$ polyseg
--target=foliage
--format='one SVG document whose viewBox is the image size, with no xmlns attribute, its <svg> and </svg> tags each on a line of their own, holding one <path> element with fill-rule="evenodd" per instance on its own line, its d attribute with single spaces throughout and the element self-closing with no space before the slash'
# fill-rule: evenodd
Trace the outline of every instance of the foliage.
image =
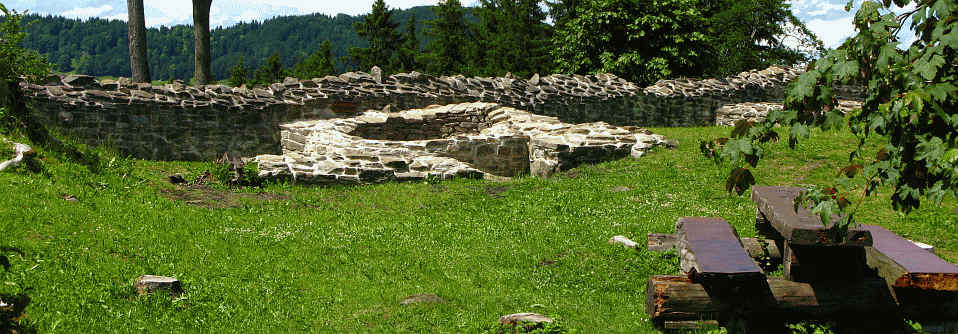
<svg viewBox="0 0 958 334">
<path fill-rule="evenodd" d="M 280 60 L 280 56 L 278 53 L 274 53 L 267 61 L 268 62 L 254 72 L 254 79 L 251 83 L 258 85 L 268 85 L 274 83 L 281 82 L 285 77 L 287 72 Z"/>
<path fill-rule="evenodd" d="M 249 67 L 245 63 L 244 57 L 240 57 L 238 63 L 231 68 L 230 73 L 228 80 L 229 85 L 236 87 L 246 84 L 249 79 Z"/>
<path fill-rule="evenodd" d="M 470 74 L 475 72 L 475 57 L 471 57 L 469 45 L 474 44 L 475 34 L 466 19 L 463 8 L 459 0 L 441 0 L 437 6 L 433 8 L 436 19 L 429 22 L 426 34 L 430 39 L 425 49 L 427 60 L 426 64 L 428 72 L 441 75 Z"/>
<path fill-rule="evenodd" d="M 394 21 L 393 17 L 394 11 L 388 8 L 382 0 L 377 0 L 373 4 L 371 13 L 363 17 L 362 21 L 353 24 L 358 36 L 366 40 L 369 46 L 365 48 L 355 47 L 349 50 L 350 56 L 360 69 L 366 71 L 374 66 L 378 66 L 386 73 L 393 73 L 402 66 L 398 53 L 401 46 L 404 42 L 402 35 L 398 31 L 399 24 Z"/>
<path fill-rule="evenodd" d="M 751 0 L 747 1 L 720 1 L 718 12 L 710 18 L 711 44 L 713 48 L 713 60 L 709 63 L 713 66 L 706 73 L 715 76 L 725 76 L 751 69 L 763 69 L 773 65 L 787 65 L 796 64 L 806 61 L 809 56 L 820 55 L 824 50 L 822 42 L 812 33 L 792 13 L 787 2 L 783 0 Z M 804 50 L 791 47 L 784 43 L 798 41 Z M 808 56 L 804 51 L 812 52 Z M 792 28 L 791 35 L 787 28 Z"/>
<path fill-rule="evenodd" d="M 540 6 L 538 0 L 481 0 L 478 12 L 480 19 L 480 43 L 482 76 L 504 76 L 508 71 L 519 77 L 529 77 L 536 73 L 553 73 L 552 58 L 548 50 L 551 27 L 544 23 L 547 15 Z"/>
<path fill-rule="evenodd" d="M 784 0 L 715 1 L 693 0 L 578 0 L 552 2 L 551 7 L 556 10 L 557 25 L 552 40 L 552 54 L 558 70 L 569 73 L 611 72 L 639 84 L 650 84 L 660 79 L 684 76 L 721 76 L 756 68 L 764 68 L 771 64 L 793 64 L 804 59 L 804 55 L 798 50 L 789 49 L 783 42 L 786 23 L 797 24 L 799 37 L 812 34 L 793 18 Z"/>
<path fill-rule="evenodd" d="M 955 196 L 958 185 L 958 69 L 955 65 L 958 46 L 958 23 L 955 19 L 958 7 L 952 0 L 917 2 L 914 10 L 896 17 L 890 10 L 891 2 L 865 1 L 855 14 L 854 21 L 858 34 L 844 42 L 842 46 L 810 65 L 808 70 L 788 86 L 784 111 L 771 113 L 762 123 L 739 122 L 725 145 L 702 144 L 705 151 L 714 155 L 721 146 L 722 156 L 741 165 L 745 161 L 753 167 L 768 153 L 761 146 L 778 138 L 774 131 L 775 125 L 788 129 L 788 145 L 794 147 L 800 140 L 810 138 L 810 127 L 831 130 L 848 129 L 861 143 L 849 153 L 847 161 L 832 182 L 811 189 L 796 205 L 808 205 L 828 223 L 833 215 L 842 215 L 838 229 L 847 228 L 855 223 L 863 199 L 874 194 L 883 185 L 894 187 L 891 202 L 893 208 L 905 213 L 918 208 L 923 197 L 938 204 L 946 195 Z M 836 108 L 837 100 L 832 86 L 845 84 L 862 84 L 866 95 L 861 109 L 845 114 Z M 906 50 L 899 50 L 897 34 L 909 17 L 918 39 Z M 865 141 L 877 135 L 885 143 L 876 153 L 863 150 Z M 747 188 L 746 179 L 729 177 L 729 187 Z M 907 6 L 912 1 L 895 1 L 898 6 Z"/>
<path fill-rule="evenodd" d="M 398 70 L 400 72 L 410 72 L 423 69 L 420 61 L 422 57 L 420 43 L 417 30 L 418 27 L 415 15 L 411 15 L 404 29 L 403 38 L 404 42 L 399 51 L 400 62 L 401 66 Z"/>
<path fill-rule="evenodd" d="M 312 54 L 301 62 L 297 64 L 293 67 L 292 74 L 301 79 L 309 79 L 323 77 L 329 75 L 333 75 L 337 74 L 334 65 L 331 52 L 332 46 L 328 39 L 320 44 L 319 50 Z"/>
<path fill-rule="evenodd" d="M 260 21 L 250 21 L 223 28 L 214 28 L 211 32 L 212 71 L 215 78 L 227 78 L 232 67 L 244 56 L 247 65 L 255 69 L 263 65 L 269 57 L 278 50 L 286 50 L 280 55 L 284 66 L 291 67 L 297 63 L 296 56 L 300 51 L 307 55 L 317 51 L 323 40 L 331 40 L 333 60 L 346 56 L 350 47 L 366 47 L 366 43 L 356 33 L 352 25 L 360 20 L 359 16 L 311 14 L 299 16 L 282 16 Z M 24 46 L 47 56 L 57 71 L 75 72 L 97 76 L 130 76 L 127 37 L 128 27 L 125 21 L 99 18 L 77 19 L 32 14 L 25 17 L 24 22 L 36 22 L 24 28 L 29 34 L 24 41 Z M 178 25 L 149 28 L 147 32 L 151 75 L 155 78 L 169 78 L 185 79 L 193 77 L 193 32 L 190 26 Z M 406 23 L 411 15 L 415 15 L 420 26 L 418 30 L 420 43 L 424 44 L 422 24 L 434 16 L 428 5 L 395 11 L 393 17 L 398 22 Z M 336 64 L 336 72 L 348 70 L 342 61 Z M 84 53 L 87 58 L 73 66 L 73 60 L 80 60 Z"/>
<path fill-rule="evenodd" d="M 5 17 L 0 22 L 0 82 L 8 83 L 19 81 L 22 76 L 37 77 L 50 73 L 50 67 L 46 60 L 35 51 L 23 47 L 23 42 L 27 35 L 22 26 L 23 15 L 13 10 L 9 10 L 0 2 L 0 9 Z"/>
</svg>

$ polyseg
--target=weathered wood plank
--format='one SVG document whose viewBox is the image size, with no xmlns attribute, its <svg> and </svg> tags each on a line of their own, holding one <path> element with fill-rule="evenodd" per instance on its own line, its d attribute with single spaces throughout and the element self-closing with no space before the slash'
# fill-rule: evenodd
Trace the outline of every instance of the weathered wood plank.
<svg viewBox="0 0 958 334">
<path fill-rule="evenodd" d="M 866 247 L 867 265 L 873 269 L 891 285 L 896 288 L 915 288 L 925 290 L 950 291 L 958 291 L 958 266 L 946 261 L 888 230 L 882 227 L 874 225 L 862 225 L 863 229 L 870 232 L 873 239 L 872 247 Z"/>
<path fill-rule="evenodd" d="M 743 247 L 734 229 L 724 219 L 703 217 L 684 217 L 677 220 L 675 229 L 677 238 L 676 248 L 680 257 L 680 264 L 682 271 L 697 279 L 720 278 L 746 280 L 751 277 L 763 277 L 764 273 L 752 260 Z"/>
<path fill-rule="evenodd" d="M 759 210 L 769 222 L 772 227 L 785 239 L 796 245 L 816 245 L 825 246 L 830 245 L 867 246 L 871 245 L 871 238 L 869 232 L 858 229 L 850 229 L 844 237 L 835 235 L 836 232 L 830 229 L 837 219 L 830 222 L 825 226 L 817 215 L 813 215 L 808 208 L 799 208 L 798 213 L 794 209 L 793 201 L 805 189 L 794 187 L 779 187 L 757 186 L 752 189 L 752 198 Z"/>
<path fill-rule="evenodd" d="M 880 279 L 869 279 L 847 284 L 810 284 L 772 278 L 767 280 L 767 288 L 774 301 L 769 304 L 762 305 L 763 296 L 754 297 L 761 308 L 752 310 L 753 316 L 766 316 L 790 321 L 811 320 L 842 320 L 851 317 L 861 317 L 867 319 L 883 315 L 893 315 L 899 312 L 895 300 L 884 281 Z M 653 322 L 659 325 L 665 321 L 700 320 L 721 319 L 731 312 L 743 306 L 724 302 L 711 296 L 715 294 L 708 287 L 681 276 L 652 276 L 648 282 L 646 296 L 647 312 Z M 747 299 L 751 296 L 743 296 Z"/>
<path fill-rule="evenodd" d="M 764 270 L 768 271 L 782 263 L 782 252 L 775 242 L 766 239 L 748 238 L 740 238 L 742 244 L 748 254 L 756 263 L 760 267 Z M 678 238 L 674 234 L 648 233 L 647 238 L 648 250 L 655 252 L 664 252 L 673 250 Z"/>
</svg>

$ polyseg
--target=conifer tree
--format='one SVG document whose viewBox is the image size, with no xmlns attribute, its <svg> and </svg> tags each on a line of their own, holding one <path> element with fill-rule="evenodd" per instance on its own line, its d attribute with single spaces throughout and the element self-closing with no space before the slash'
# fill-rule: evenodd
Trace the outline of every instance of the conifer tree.
<svg viewBox="0 0 958 334">
<path fill-rule="evenodd" d="M 249 68 L 245 63 L 245 59 L 241 55 L 238 61 L 230 70 L 230 75 L 228 81 L 230 85 L 234 87 L 238 87 L 242 85 L 247 83 L 249 75 Z"/>
<path fill-rule="evenodd" d="M 415 14 L 410 16 L 410 17 L 403 35 L 405 41 L 400 51 L 401 68 L 398 69 L 402 72 L 408 72 L 421 70 L 419 60 L 421 52 L 416 30 L 417 23 Z"/>
<path fill-rule="evenodd" d="M 322 77 L 336 74 L 331 53 L 332 46 L 331 42 L 327 39 L 320 44 L 319 50 L 310 55 L 301 62 L 295 65 L 293 69 L 293 74 L 300 79 L 309 79 Z"/>
<path fill-rule="evenodd" d="M 441 75 L 463 74 L 467 75 L 474 74 L 476 67 L 471 56 L 467 45 L 474 45 L 471 29 L 465 20 L 463 9 L 459 0 L 440 0 L 439 4 L 433 8 L 437 18 L 429 22 L 427 33 L 430 39 L 426 47 L 427 63 L 426 68 L 428 72 Z"/>
<path fill-rule="evenodd" d="M 505 75 L 508 71 L 520 77 L 530 76 L 534 73 L 551 73 L 553 68 L 548 48 L 551 31 L 548 25 L 544 23 L 546 14 L 539 5 L 539 0 L 481 0 L 480 14 L 481 26 L 481 40 L 482 50 L 486 53 L 484 57 L 484 75 L 497 76 Z"/>
<path fill-rule="evenodd" d="M 358 64 L 362 70 L 367 70 L 374 66 L 379 66 L 385 73 L 392 73 L 400 64 L 398 51 L 404 40 L 398 31 L 398 24 L 392 20 L 393 11 L 386 6 L 383 0 L 377 0 L 372 7 L 372 12 L 361 21 L 356 23 L 354 27 L 358 35 L 369 42 L 369 48 L 350 48 L 349 53 L 354 62 Z"/>
<path fill-rule="evenodd" d="M 255 71 L 254 76 L 254 84 L 261 85 L 267 85 L 281 81 L 285 77 L 286 71 L 282 64 L 278 53 L 275 53 L 267 59 L 267 63 Z"/>
</svg>

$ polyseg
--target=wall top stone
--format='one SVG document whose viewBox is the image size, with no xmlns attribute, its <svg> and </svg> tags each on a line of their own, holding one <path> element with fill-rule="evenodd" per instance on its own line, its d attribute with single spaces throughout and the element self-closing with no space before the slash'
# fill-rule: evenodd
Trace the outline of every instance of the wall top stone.
<svg viewBox="0 0 958 334">
<path fill-rule="evenodd" d="M 495 102 L 532 109 L 538 104 L 567 100 L 589 100 L 602 101 L 623 96 L 648 95 L 668 97 L 732 96 L 740 91 L 781 87 L 801 73 L 799 68 L 771 67 L 767 69 L 747 72 L 721 79 L 693 80 L 689 79 L 663 80 L 651 86 L 643 88 L 612 74 L 580 75 L 555 74 L 547 76 L 535 75 L 528 80 L 506 77 L 494 77 L 434 76 L 416 72 L 395 74 L 384 78 L 380 71 L 375 75 L 362 72 L 351 72 L 307 80 L 289 78 L 265 87 L 231 87 L 220 85 L 188 86 L 180 82 L 155 86 L 148 83 L 134 83 L 127 78 L 97 81 L 94 77 L 80 75 L 54 76 L 43 79 L 42 84 L 22 83 L 28 97 L 53 101 L 70 105 L 105 107 L 126 104 L 155 104 L 187 109 L 209 107 L 226 110 L 261 110 L 277 105 L 305 105 L 315 100 L 334 101 L 361 101 L 368 98 L 399 96 L 433 99 L 444 97 Z"/>
</svg>

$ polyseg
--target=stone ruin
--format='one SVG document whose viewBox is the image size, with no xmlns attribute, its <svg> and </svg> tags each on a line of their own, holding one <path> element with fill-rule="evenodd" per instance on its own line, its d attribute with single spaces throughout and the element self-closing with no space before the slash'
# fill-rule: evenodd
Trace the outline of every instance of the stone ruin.
<svg viewBox="0 0 958 334">
<path fill-rule="evenodd" d="M 430 178 L 446 179 L 456 177 L 480 178 L 488 174 L 508 177 L 522 175 L 549 176 L 556 172 L 571 169 L 583 163 L 595 163 L 629 156 L 639 157 L 652 147 L 663 144 L 666 138 L 632 126 L 621 127 L 602 122 L 575 124 L 563 123 L 555 117 L 543 116 L 493 103 L 464 103 L 400 111 L 368 111 L 356 117 L 339 119 L 304 121 L 283 125 L 282 138 L 283 155 L 260 155 L 254 158 L 263 178 L 286 178 L 308 183 L 378 183 L 388 181 L 412 181 Z"/>
<path fill-rule="evenodd" d="M 39 82 L 21 84 L 34 117 L 85 144 L 110 146 L 123 154 L 153 160 L 211 160 L 228 151 L 247 157 L 256 155 L 265 176 L 317 182 L 365 183 L 433 177 L 496 175 L 546 175 L 586 162 L 595 162 L 638 154 L 663 140 L 635 126 L 691 126 L 730 125 L 739 119 L 760 120 L 771 110 L 780 109 L 786 84 L 802 72 L 798 67 L 772 67 L 722 78 L 663 80 L 644 88 L 610 74 L 534 76 L 530 78 L 500 77 L 433 76 L 414 72 L 383 76 L 380 71 L 352 72 L 308 80 L 291 78 L 265 87 L 187 86 L 180 82 L 159 86 L 122 79 L 99 81 L 84 75 L 51 76 Z M 834 87 L 839 99 L 860 100 L 861 91 L 853 87 Z"/>
</svg>

